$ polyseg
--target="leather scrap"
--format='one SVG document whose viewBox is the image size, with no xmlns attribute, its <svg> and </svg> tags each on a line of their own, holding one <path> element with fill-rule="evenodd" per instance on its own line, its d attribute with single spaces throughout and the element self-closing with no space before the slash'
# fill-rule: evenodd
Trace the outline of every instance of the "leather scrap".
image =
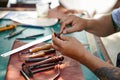
<svg viewBox="0 0 120 80">
<path fill-rule="evenodd" d="M 63 64 L 62 64 L 58 67 L 60 67 L 60 74 L 58 78 L 55 80 L 85 80 L 80 66 L 80 63 L 68 57 L 64 56 L 64 59 Z M 18 54 L 21 52 L 17 52 L 19 53 L 16 53 L 10 56 L 9 62 L 8 64 L 6 76 L 6 80 L 24 80 L 26 79 L 22 76 L 24 75 L 21 75 L 20 71 L 22 67 L 21 66 L 23 62 L 24 64 L 24 59 L 21 59 L 20 55 Z M 42 72 L 34 74 L 34 78 L 30 80 L 53 80 L 57 74 L 58 73 L 58 69 L 56 66 L 55 69 L 54 69 L 47 71 Z M 16 40 L 13 45 L 12 49 L 14 49 L 25 44 L 26 44 L 26 43 Z M 40 46 L 45 44 L 46 43 L 43 43 L 39 44 L 34 46 Z M 25 51 L 28 49 L 23 50 Z M 59 54 L 61 53 L 56 52 Z M 34 47 L 33 45 L 32 47 Z"/>
</svg>

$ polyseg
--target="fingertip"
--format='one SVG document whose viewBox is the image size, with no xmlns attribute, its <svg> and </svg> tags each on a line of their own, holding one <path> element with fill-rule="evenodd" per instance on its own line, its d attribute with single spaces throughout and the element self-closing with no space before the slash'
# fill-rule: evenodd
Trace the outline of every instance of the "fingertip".
<svg viewBox="0 0 120 80">
<path fill-rule="evenodd" d="M 69 39 L 67 36 L 62 35 L 60 36 L 63 41 L 65 41 Z"/>
<path fill-rule="evenodd" d="M 68 32 L 65 30 L 63 30 L 63 34 L 66 34 Z"/>
<path fill-rule="evenodd" d="M 52 41 L 54 41 L 55 37 L 54 32 L 52 35 Z"/>
</svg>

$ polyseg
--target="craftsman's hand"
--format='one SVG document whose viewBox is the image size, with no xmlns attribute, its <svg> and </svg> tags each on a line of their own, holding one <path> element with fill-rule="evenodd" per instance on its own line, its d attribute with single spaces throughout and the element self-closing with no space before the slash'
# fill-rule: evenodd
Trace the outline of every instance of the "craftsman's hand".
<svg viewBox="0 0 120 80">
<path fill-rule="evenodd" d="M 50 9 L 48 12 L 48 17 L 51 18 L 56 18 L 61 19 L 61 18 L 71 14 L 80 13 L 78 11 L 74 10 L 69 10 L 61 8 L 53 8 L 55 9 Z"/>
<path fill-rule="evenodd" d="M 64 35 L 60 36 L 60 39 L 53 34 L 52 37 L 53 44 L 52 42 L 53 49 L 54 48 L 60 52 L 64 55 L 65 55 L 74 59 L 78 60 L 80 58 L 85 58 L 83 57 L 86 52 L 87 52 L 83 45 L 76 39 L 72 37 L 62 36 Z"/>
<path fill-rule="evenodd" d="M 66 16 L 66 14 L 62 11 L 59 10 L 55 8 L 56 9 L 53 9 L 49 10 L 48 15 L 49 18 L 56 18 L 60 19 L 64 16 Z"/>
<path fill-rule="evenodd" d="M 60 24 L 61 22 L 61 25 L 60 32 L 67 33 L 75 32 L 76 31 L 80 31 L 85 29 L 87 25 L 87 20 L 85 19 L 83 19 L 79 17 L 72 15 L 70 15 L 62 18 Z M 67 27 L 68 25 L 72 27 Z"/>
</svg>

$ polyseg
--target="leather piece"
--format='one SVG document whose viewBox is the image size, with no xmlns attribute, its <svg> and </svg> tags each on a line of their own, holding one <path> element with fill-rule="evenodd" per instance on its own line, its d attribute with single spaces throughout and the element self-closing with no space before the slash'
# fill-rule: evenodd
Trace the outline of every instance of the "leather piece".
<svg viewBox="0 0 120 80">
<path fill-rule="evenodd" d="M 80 66 L 79 62 L 76 61 L 68 57 L 64 56 L 64 59 L 63 64 L 60 65 L 60 73 L 61 73 L 57 80 L 84 80 L 83 74 L 81 69 Z M 23 74 L 22 76 L 20 72 L 21 68 L 21 64 L 24 63 L 24 59 L 21 59 L 21 57 L 19 55 L 20 52 L 19 52 L 17 53 L 16 53 L 10 56 L 10 57 L 7 70 L 6 76 L 6 80 L 25 80 L 25 77 L 24 79 Z M 34 79 L 30 79 L 33 80 L 53 80 L 53 79 L 58 72 L 56 66 L 55 69 L 54 69 L 47 71 L 41 72 L 34 74 Z M 24 42 L 18 41 L 16 40 L 13 45 L 12 49 L 16 48 L 25 44 Z M 37 46 L 43 45 L 46 43 L 44 43 L 36 45 Z M 57 54 L 61 54 L 59 53 L 57 52 Z"/>
</svg>

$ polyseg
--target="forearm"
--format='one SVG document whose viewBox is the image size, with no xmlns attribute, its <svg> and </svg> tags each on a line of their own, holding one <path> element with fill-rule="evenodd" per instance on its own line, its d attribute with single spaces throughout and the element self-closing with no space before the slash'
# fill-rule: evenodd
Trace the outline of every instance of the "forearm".
<svg viewBox="0 0 120 80">
<path fill-rule="evenodd" d="M 83 57 L 85 58 L 80 59 L 82 58 L 80 58 L 77 60 L 81 62 L 79 63 L 81 63 L 88 67 L 91 71 L 95 73 L 97 77 L 98 76 L 101 80 L 120 80 L 120 69 L 116 67 L 115 67 L 112 65 L 108 63 L 103 61 L 89 53 L 85 53 L 87 54 Z"/>
<path fill-rule="evenodd" d="M 100 18 L 98 19 L 91 19 L 87 21 L 87 25 L 86 30 L 87 31 L 94 34 L 98 36 L 103 36 L 101 37 L 107 36 L 111 34 L 115 33 L 115 32 L 112 20 L 111 15 L 105 15 Z"/>
</svg>

